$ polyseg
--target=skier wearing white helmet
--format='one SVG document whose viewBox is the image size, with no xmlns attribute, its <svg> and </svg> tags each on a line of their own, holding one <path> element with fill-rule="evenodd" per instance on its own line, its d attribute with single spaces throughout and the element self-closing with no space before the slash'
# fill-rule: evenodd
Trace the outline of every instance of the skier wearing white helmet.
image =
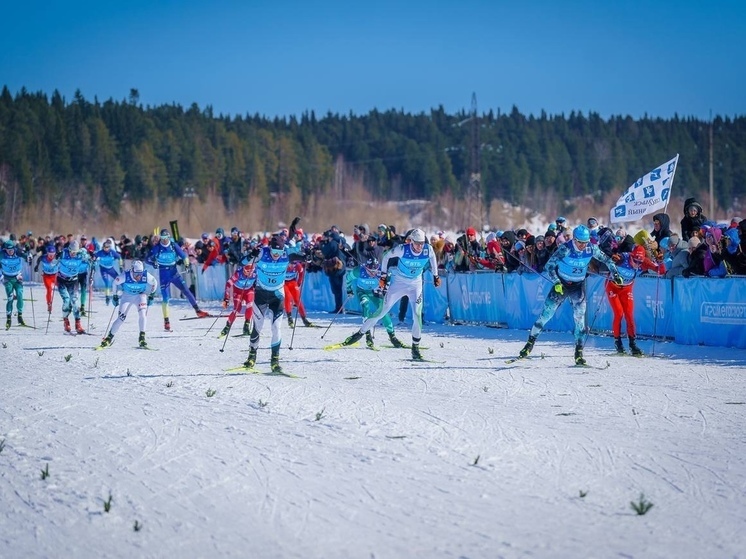
<svg viewBox="0 0 746 559">
<path fill-rule="evenodd" d="M 142 261 L 134 260 L 131 269 L 123 272 L 114 280 L 113 288 L 114 292 L 113 299 L 114 307 L 119 306 L 118 318 L 114 321 L 108 334 L 101 342 L 100 349 L 111 345 L 113 338 L 126 319 L 128 312 L 133 306 L 137 308 L 139 328 L 139 347 L 147 348 L 145 333 L 147 321 L 147 309 L 152 303 L 158 285 L 154 276 L 146 271 Z"/>
<path fill-rule="evenodd" d="M 425 233 L 420 229 L 414 229 L 410 234 L 407 243 L 398 245 L 383 255 L 381 263 L 381 273 L 379 283 L 379 290 L 384 296 L 384 303 L 379 312 L 364 321 L 359 331 L 346 339 L 341 345 L 348 346 L 361 339 L 404 296 L 408 296 L 413 317 L 411 350 L 413 360 L 423 360 L 419 345 L 421 337 L 422 316 L 422 275 L 429 265 L 434 277 L 434 284 L 437 288 L 440 284 L 435 253 L 432 247 L 426 243 Z M 396 258 L 396 264 L 389 275 L 389 262 Z"/>
</svg>

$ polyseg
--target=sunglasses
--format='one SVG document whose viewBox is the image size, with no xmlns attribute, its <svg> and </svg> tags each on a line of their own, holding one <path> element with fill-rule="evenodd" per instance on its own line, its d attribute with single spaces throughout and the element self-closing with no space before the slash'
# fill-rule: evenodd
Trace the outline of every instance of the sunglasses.
<svg viewBox="0 0 746 559">
<path fill-rule="evenodd" d="M 271 251 L 271 255 L 277 257 L 282 256 L 284 253 L 284 249 L 278 249 L 272 248 Z"/>
</svg>

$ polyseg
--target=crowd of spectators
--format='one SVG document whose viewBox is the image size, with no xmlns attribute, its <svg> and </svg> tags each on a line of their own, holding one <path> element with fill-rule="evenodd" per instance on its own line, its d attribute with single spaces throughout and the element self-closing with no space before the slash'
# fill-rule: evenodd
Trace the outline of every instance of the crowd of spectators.
<svg viewBox="0 0 746 559">
<path fill-rule="evenodd" d="M 590 231 L 592 241 L 608 256 L 630 251 L 636 246 L 642 246 L 651 260 L 666 263 L 666 278 L 679 276 L 725 277 L 731 275 L 746 275 L 746 221 L 736 216 L 728 223 L 717 223 L 707 219 L 695 198 L 688 198 L 685 203 L 679 233 L 671 228 L 671 219 L 667 213 L 655 213 L 649 227 L 631 235 L 624 228 L 603 225 L 597 217 L 589 217 L 584 224 Z M 439 269 L 451 273 L 482 271 L 509 273 L 542 273 L 551 254 L 557 247 L 571 238 L 572 228 L 566 219 L 560 216 L 543 231 L 529 232 L 526 228 L 480 232 L 473 226 L 457 233 L 435 232 L 428 238 L 435 251 Z M 407 232 L 399 234 L 394 226 L 382 223 L 372 230 L 366 222 L 355 226 L 351 235 L 347 237 L 335 224 L 322 233 L 307 234 L 294 223 L 291 228 L 279 231 L 289 247 L 306 252 L 309 256 L 308 272 L 322 272 L 330 278 L 338 309 L 343 305 L 342 287 L 346 270 L 365 263 L 371 256 L 380 261 L 383 252 L 407 240 Z M 247 235 L 234 225 L 227 236 L 223 228 L 217 228 L 213 234 L 203 233 L 194 244 L 183 238 L 176 240 L 187 253 L 196 270 L 204 270 L 217 264 L 236 264 L 253 248 L 269 239 L 270 235 Z M 17 249 L 31 262 L 43 253 L 51 242 L 59 252 L 75 239 L 93 256 L 101 247 L 103 240 L 82 235 L 77 240 L 72 234 L 55 236 L 36 237 L 29 231 L 17 238 L 12 232 L 8 238 L 16 242 Z M 109 238 L 123 259 L 146 260 L 153 246 L 159 242 L 159 235 L 135 235 L 134 240 L 123 234 L 117 239 Z"/>
</svg>

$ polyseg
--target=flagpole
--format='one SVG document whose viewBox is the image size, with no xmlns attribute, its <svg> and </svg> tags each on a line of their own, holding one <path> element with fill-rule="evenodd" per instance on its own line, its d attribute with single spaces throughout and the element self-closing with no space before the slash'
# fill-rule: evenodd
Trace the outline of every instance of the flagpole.
<svg viewBox="0 0 746 559">
<path fill-rule="evenodd" d="M 669 187 L 669 195 L 664 206 L 663 213 L 666 213 L 667 207 L 668 204 L 671 198 L 672 189 L 672 185 L 674 180 L 676 171 L 678 167 L 678 163 L 679 155 L 678 152 L 675 159 L 675 164 L 673 174 L 671 175 L 671 179 Z"/>
</svg>

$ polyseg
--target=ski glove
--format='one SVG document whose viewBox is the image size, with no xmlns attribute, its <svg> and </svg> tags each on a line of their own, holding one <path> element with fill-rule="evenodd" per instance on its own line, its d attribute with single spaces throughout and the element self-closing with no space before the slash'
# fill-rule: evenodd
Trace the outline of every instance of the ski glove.
<svg viewBox="0 0 746 559">
<path fill-rule="evenodd" d="M 147 306 L 151 306 L 153 302 L 154 298 L 154 293 L 152 293 L 147 296 Z"/>
<path fill-rule="evenodd" d="M 561 295 L 563 294 L 563 287 L 561 283 L 558 283 L 554 285 L 554 291 Z"/>
<path fill-rule="evenodd" d="M 624 282 L 622 277 L 617 273 L 616 273 L 612 276 L 614 284 L 618 286 L 622 286 Z"/>
<path fill-rule="evenodd" d="M 440 287 L 441 283 L 441 279 L 440 276 L 434 276 L 434 285 L 436 288 Z"/>
<path fill-rule="evenodd" d="M 379 288 L 384 294 L 387 288 L 387 274 L 383 272 L 380 276 L 379 281 Z"/>
<path fill-rule="evenodd" d="M 228 298 L 225 298 L 222 303 L 222 308 L 225 309 L 228 307 L 229 302 Z"/>
<path fill-rule="evenodd" d="M 115 294 L 114 294 L 112 298 L 113 303 L 114 307 L 118 306 L 119 304 L 119 295 Z"/>
</svg>

